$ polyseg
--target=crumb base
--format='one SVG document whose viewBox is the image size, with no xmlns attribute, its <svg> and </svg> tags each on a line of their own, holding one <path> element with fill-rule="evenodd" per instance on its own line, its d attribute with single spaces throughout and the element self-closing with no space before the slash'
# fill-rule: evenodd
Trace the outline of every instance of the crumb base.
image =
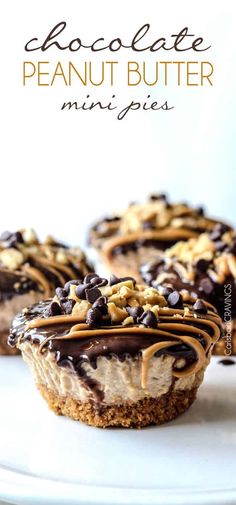
<svg viewBox="0 0 236 505">
<path fill-rule="evenodd" d="M 64 415 L 76 420 L 81 421 L 89 425 L 102 428 L 111 427 L 140 428 L 154 424 L 158 425 L 170 421 L 186 411 L 196 399 L 197 387 L 184 391 L 172 391 L 157 398 L 145 398 L 136 402 L 128 403 L 120 405 L 105 405 L 97 404 L 91 400 L 90 401 L 82 402 L 69 397 L 62 397 L 50 390 L 44 385 L 38 383 L 38 388 L 44 398 L 47 402 L 50 409 L 54 411 L 57 415 Z"/>
</svg>

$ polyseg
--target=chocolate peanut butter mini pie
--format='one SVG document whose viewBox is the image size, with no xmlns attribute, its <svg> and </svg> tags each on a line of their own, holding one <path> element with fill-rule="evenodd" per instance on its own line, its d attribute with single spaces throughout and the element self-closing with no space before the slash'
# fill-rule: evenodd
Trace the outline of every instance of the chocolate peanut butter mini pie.
<svg viewBox="0 0 236 505">
<path fill-rule="evenodd" d="M 187 303 L 177 290 L 164 295 L 154 288 L 136 284 L 132 277 L 118 278 L 112 275 L 109 282 L 95 274 L 85 275 L 84 281 L 68 281 L 62 289 L 57 288 L 54 298 L 34 305 L 16 316 L 13 322 L 9 340 L 9 344 L 21 350 L 23 358 L 29 365 L 38 388 L 50 407 L 55 413 L 64 415 L 97 427 L 119 426 L 128 427 L 142 427 L 152 424 L 160 424 L 173 419 L 185 411 L 193 402 L 211 356 L 213 346 L 218 341 L 221 331 L 221 320 L 213 306 L 206 302 L 201 302 L 201 311 L 189 298 Z"/>
<path fill-rule="evenodd" d="M 184 203 L 176 204 L 170 204 L 166 196 L 162 194 L 160 195 L 152 195 L 147 203 L 141 204 L 133 204 L 128 207 L 121 216 L 116 216 L 102 220 L 91 228 L 89 241 L 91 245 L 97 248 L 101 255 L 102 259 L 110 271 L 116 272 L 116 275 L 124 275 L 128 272 L 138 278 L 140 265 L 146 262 L 152 261 L 155 257 L 158 251 L 163 250 L 171 246 L 180 240 L 186 240 L 192 237 L 196 237 L 202 232 L 211 231 L 217 222 L 204 216 L 204 212 L 202 208 L 195 209 Z"/>
<path fill-rule="evenodd" d="M 211 233 L 205 233 L 196 238 L 191 239 L 186 242 L 180 242 L 173 246 L 157 257 L 155 262 L 143 266 L 141 269 L 143 280 L 150 285 L 158 288 L 159 284 L 166 290 L 179 290 L 187 296 L 187 292 L 195 299 L 199 297 L 213 304 L 224 321 L 224 332 L 223 337 L 215 347 L 215 353 L 230 355 L 230 354 L 236 354 L 236 232 L 227 230 L 229 228 L 219 223 Z"/>
<path fill-rule="evenodd" d="M 40 300 L 48 298 L 52 296 L 56 286 L 64 286 L 65 282 L 75 277 L 83 278 L 85 274 L 92 270 L 80 248 L 67 248 L 61 244 L 56 243 L 51 237 L 47 238 L 44 243 L 40 243 L 34 231 L 30 229 L 24 229 L 15 233 L 5 232 L 0 236 L 0 354 L 15 354 L 17 350 L 9 348 L 7 344 L 7 338 L 9 334 L 9 328 L 13 317 L 23 308 Z"/>
</svg>

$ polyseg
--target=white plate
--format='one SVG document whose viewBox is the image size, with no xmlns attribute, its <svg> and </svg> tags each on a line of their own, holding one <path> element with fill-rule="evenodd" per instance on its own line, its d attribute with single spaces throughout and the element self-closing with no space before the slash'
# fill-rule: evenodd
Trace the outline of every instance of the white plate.
<svg viewBox="0 0 236 505">
<path fill-rule="evenodd" d="M 215 357 L 208 370 L 197 400 L 190 410 L 178 419 L 160 427 L 153 427 L 142 430 L 100 429 L 92 428 L 52 413 L 35 389 L 30 373 L 20 357 L 0 357 L 0 364 L 0 499 L 16 504 L 35 504 L 60 505 L 71 504 L 112 505 L 187 504 L 236 504 L 236 365 L 226 367 L 218 363 L 219 359 Z"/>
</svg>

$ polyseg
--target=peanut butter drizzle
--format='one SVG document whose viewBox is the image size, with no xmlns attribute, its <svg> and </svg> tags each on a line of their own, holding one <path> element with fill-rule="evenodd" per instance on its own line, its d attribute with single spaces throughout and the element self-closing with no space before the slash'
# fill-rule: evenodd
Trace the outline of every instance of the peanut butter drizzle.
<svg viewBox="0 0 236 505">
<path fill-rule="evenodd" d="M 57 277 L 58 280 L 60 284 L 61 285 L 63 286 L 65 284 L 66 280 L 60 272 L 53 267 L 47 266 L 47 271 L 51 272 L 55 277 Z"/>
<path fill-rule="evenodd" d="M 147 334 L 151 335 L 156 334 L 160 336 L 172 337 L 173 335 L 167 332 L 158 330 L 153 330 L 148 328 L 142 327 L 126 327 L 115 327 L 107 329 L 106 327 L 100 329 L 96 329 L 96 336 L 100 336 L 109 335 L 115 334 L 115 335 L 124 333 L 129 334 Z M 62 340 L 83 338 L 90 337 L 94 337 L 95 330 L 91 330 L 89 326 L 85 324 L 80 324 L 82 325 L 77 325 L 77 330 L 70 333 L 60 336 L 51 336 L 47 338 L 41 343 L 39 348 L 39 352 L 41 352 L 46 343 L 50 340 Z M 175 344 L 179 343 L 176 339 Z M 175 336 L 172 338 L 176 338 Z"/>
<path fill-rule="evenodd" d="M 50 283 L 46 277 L 39 269 L 32 267 L 28 265 L 24 265 L 23 264 L 22 269 L 25 273 L 27 275 L 34 281 L 40 285 L 42 286 L 44 292 L 46 297 L 50 298 L 52 291 L 51 285 Z"/>
<path fill-rule="evenodd" d="M 142 358 L 141 379 L 141 385 L 143 389 L 145 389 L 147 385 L 148 373 L 148 367 L 150 360 L 156 352 L 164 348 L 167 348 L 176 345 L 180 345 L 180 342 L 166 341 L 164 342 L 159 342 L 154 344 L 150 346 L 144 351 L 142 351 Z"/>
<path fill-rule="evenodd" d="M 177 228 L 169 227 L 162 230 L 150 230 L 133 232 L 128 234 L 119 235 L 106 240 L 106 241 L 102 248 L 102 253 L 109 258 L 110 258 L 112 254 L 112 250 L 119 245 L 128 244 L 140 239 L 145 240 L 155 240 L 165 241 L 178 240 L 192 238 L 197 237 L 199 233 L 183 228 Z"/>
<path fill-rule="evenodd" d="M 49 336 L 51 337 L 47 337 L 40 345 L 39 348 L 39 352 L 41 352 L 43 348 L 44 346 L 45 348 L 46 343 L 50 341 L 51 340 L 62 339 L 65 337 L 63 336 L 58 337 L 54 336 L 56 337 Z M 75 326 L 80 326 L 81 330 L 86 330 L 88 327 L 88 325 L 84 323 L 84 324 L 77 325 Z M 68 339 L 67 335 L 66 336 Z M 72 336 L 71 338 L 73 338 Z"/>
<path fill-rule="evenodd" d="M 26 326 L 26 331 L 30 329 L 53 325 L 56 324 L 65 323 L 65 324 L 73 322 L 81 322 L 85 320 L 83 319 L 77 315 L 57 315 L 59 316 L 54 316 L 46 318 L 37 318 L 30 321 Z"/>
<path fill-rule="evenodd" d="M 191 364 L 190 366 L 183 370 L 178 371 L 174 370 L 173 375 L 178 378 L 191 376 L 192 374 L 196 374 L 205 364 L 207 360 L 207 357 L 204 349 L 201 344 L 197 340 L 192 337 L 188 336 L 181 336 L 180 338 L 182 342 L 187 344 L 188 345 L 193 348 L 196 353 L 197 357 L 197 359 L 196 363 Z"/>
<path fill-rule="evenodd" d="M 68 266 L 63 265 L 58 262 L 54 261 L 55 260 L 50 260 L 46 258 L 40 257 L 33 255 L 31 255 L 29 256 L 37 262 L 42 264 L 43 265 L 55 268 L 69 276 L 71 278 L 75 277 L 75 273 L 73 269 Z"/>
<path fill-rule="evenodd" d="M 181 344 L 181 342 L 188 344 L 189 346 L 193 348 L 197 355 L 198 359 L 195 363 L 192 364 L 188 367 L 181 371 L 177 371 L 173 370 L 173 375 L 178 378 L 187 377 L 198 372 L 204 365 L 206 361 L 206 357 L 205 352 L 201 344 L 197 340 L 192 337 L 178 336 L 179 342 L 175 343 L 171 342 L 167 342 L 167 347 Z M 164 342 L 154 344 L 146 349 L 142 351 L 142 361 L 141 382 L 142 388 L 146 388 L 147 384 L 148 369 L 148 365 L 150 360 L 157 351 L 165 347 Z"/>
<path fill-rule="evenodd" d="M 158 315 L 164 315 L 162 316 L 168 315 L 172 315 L 172 316 L 177 314 L 182 315 L 184 315 L 184 309 L 178 309 L 176 308 L 172 309 L 167 306 L 163 306 L 165 307 L 160 307 L 158 311 Z M 204 304 L 208 307 L 208 316 L 210 316 L 218 320 L 219 318 L 218 314 L 215 312 L 213 306 L 209 303 L 205 301 L 204 300 Z M 190 296 L 189 295 L 188 301 L 191 302 L 195 303 L 196 301 L 196 299 L 195 299 Z M 191 317 L 194 319 L 194 316 Z"/>
<path fill-rule="evenodd" d="M 141 378 L 141 388 L 147 388 L 148 367 L 150 360 L 157 351 L 164 348 L 182 344 L 183 343 L 191 347 L 196 353 L 197 359 L 194 363 L 180 371 L 173 370 L 173 375 L 178 378 L 187 377 L 198 372 L 204 365 L 211 350 L 212 345 L 218 340 L 220 333 L 219 325 L 221 320 L 219 316 L 213 312 L 207 315 L 212 319 L 202 317 L 196 319 L 192 316 L 184 316 L 184 309 L 159 309 L 160 321 L 167 318 L 167 322 L 159 322 L 157 329 L 148 328 L 141 326 L 133 326 L 107 327 L 91 329 L 86 323 L 82 322 L 80 316 L 67 315 L 63 315 L 46 318 L 36 318 L 28 323 L 25 330 L 56 324 L 64 323 L 66 324 L 75 322 L 76 324 L 72 326 L 67 334 L 60 336 L 51 336 L 45 339 L 41 344 L 38 351 L 41 352 L 46 343 L 51 340 L 61 340 L 72 339 L 115 334 L 146 334 L 159 336 L 174 339 L 171 341 L 167 340 L 163 342 L 158 342 L 150 346 L 142 351 Z M 205 325 L 213 330 L 213 335 L 212 337 L 205 331 L 197 326 L 191 325 L 184 326 L 182 321 L 188 321 L 192 322 L 197 321 L 202 325 Z M 202 335 L 206 344 L 204 348 L 200 342 L 191 336 L 176 335 L 173 330 L 180 332 L 184 330 L 191 334 Z M 173 314 L 182 314 L 181 321 L 177 322 Z M 173 317 L 165 317 L 171 314 Z"/>
<path fill-rule="evenodd" d="M 53 316 L 46 318 L 36 318 L 31 320 L 26 326 L 26 330 L 34 328 L 56 324 L 72 322 L 77 322 L 79 323 L 84 322 L 84 319 L 80 317 L 82 316 L 70 314 L 68 315 L 63 315 Z M 167 316 L 175 314 L 184 315 L 184 309 L 173 309 L 166 307 L 163 308 L 159 308 L 158 316 L 165 318 Z M 212 311 L 208 314 L 212 319 L 212 317 L 217 321 L 219 321 L 219 315 Z M 212 305 L 206 302 L 203 303 L 211 308 L 212 308 Z M 194 321 L 194 317 L 190 317 L 190 320 Z M 184 316 L 185 318 L 188 316 Z"/>
<path fill-rule="evenodd" d="M 158 325 L 160 329 L 167 330 L 171 327 L 171 329 L 179 331 L 181 331 L 183 326 L 181 323 L 159 323 L 159 325 Z M 207 351 L 212 343 L 212 339 L 210 335 L 209 335 L 203 330 L 199 328 L 198 329 L 197 333 L 201 335 L 204 339 L 207 345 L 207 350 L 206 348 Z M 196 333 L 196 328 L 197 327 L 188 325 L 187 327 L 189 333 Z M 192 318 L 185 318 L 185 320 L 193 321 L 192 320 Z M 172 319 L 173 321 L 173 318 L 166 318 L 168 319 Z"/>
</svg>

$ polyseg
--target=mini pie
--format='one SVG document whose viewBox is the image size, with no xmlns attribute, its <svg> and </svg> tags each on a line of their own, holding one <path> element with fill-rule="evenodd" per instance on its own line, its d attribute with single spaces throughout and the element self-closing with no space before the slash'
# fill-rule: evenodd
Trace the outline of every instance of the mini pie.
<svg viewBox="0 0 236 505">
<path fill-rule="evenodd" d="M 155 258 L 158 251 L 163 250 L 171 246 L 180 240 L 186 240 L 192 237 L 196 237 L 202 232 L 211 231 L 217 222 L 204 216 L 204 212 L 202 208 L 195 209 L 184 203 L 176 204 L 170 204 L 165 195 L 152 195 L 147 203 L 141 204 L 131 204 L 125 212 L 120 216 L 114 216 L 114 218 L 107 218 L 95 224 L 90 231 L 89 243 L 97 249 L 101 255 L 102 259 L 109 270 L 119 276 L 126 275 L 128 272 L 138 279 L 139 277 L 139 268 L 141 264 L 151 261 Z"/>
<path fill-rule="evenodd" d="M 199 309 L 198 302 L 186 301 L 177 290 L 165 296 L 154 288 L 136 284 L 132 277 L 118 278 L 112 274 L 109 282 L 95 274 L 87 274 L 83 281 L 68 281 L 63 288 L 57 288 L 53 299 L 36 304 L 24 310 L 14 318 L 8 344 L 21 350 L 23 358 L 28 364 L 33 374 L 37 387 L 53 411 L 98 427 L 120 426 L 127 427 L 142 427 L 152 424 L 160 424 L 173 419 L 185 411 L 193 402 L 211 356 L 213 346 L 219 339 L 221 332 L 221 320 L 213 306 L 202 300 Z"/>
<path fill-rule="evenodd" d="M 23 308 L 40 300 L 48 298 L 52 296 L 56 286 L 63 286 L 66 281 L 75 277 L 83 278 L 85 274 L 93 270 L 88 264 L 86 259 L 80 248 L 67 248 L 63 245 L 55 242 L 51 237 L 47 238 L 44 243 L 40 243 L 34 231 L 30 229 L 23 229 L 14 233 L 4 232 L 0 238 L 0 354 L 15 354 L 18 349 L 10 349 L 7 343 L 7 338 L 9 334 L 9 328 L 13 317 Z"/>
<path fill-rule="evenodd" d="M 228 227 L 218 223 L 211 233 L 205 233 L 196 238 L 191 239 L 186 242 L 180 242 L 167 250 L 156 258 L 155 262 L 142 266 L 141 271 L 143 279 L 147 284 L 157 287 L 160 285 L 168 290 L 179 290 L 187 296 L 187 292 L 194 298 L 200 297 L 207 301 L 215 306 L 224 323 L 224 332 L 223 337 L 215 347 L 215 353 L 228 355 L 232 354 L 236 354 L 236 232 L 232 231 L 228 231 Z"/>
</svg>

